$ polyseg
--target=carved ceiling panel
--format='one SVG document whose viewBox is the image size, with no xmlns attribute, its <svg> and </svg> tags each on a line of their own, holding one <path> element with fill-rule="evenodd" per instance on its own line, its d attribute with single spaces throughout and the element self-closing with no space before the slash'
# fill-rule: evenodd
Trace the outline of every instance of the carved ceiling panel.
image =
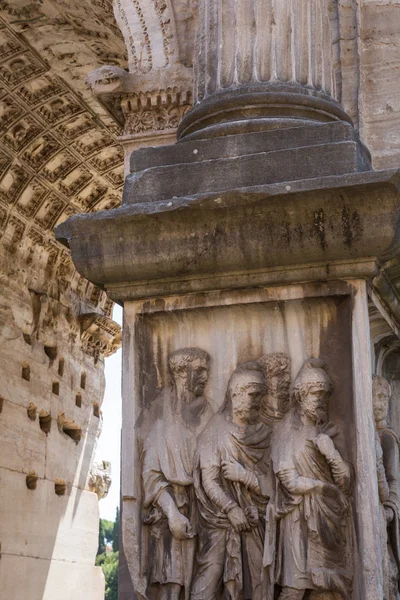
<svg viewBox="0 0 400 600">
<path fill-rule="evenodd" d="M 104 294 L 75 274 L 68 252 L 54 240 L 53 227 L 73 213 L 112 208 L 120 204 L 123 181 L 123 151 L 117 139 L 121 131 L 120 125 L 93 98 L 84 81 L 87 73 L 103 64 L 126 66 L 125 45 L 113 15 L 112 2 L 108 0 L 64 1 L 27 2 L 20 0 L 0 0 L 0 229 L 1 243 L 8 256 L 20 257 L 21 265 L 29 257 L 36 270 L 40 263 L 49 280 L 53 278 L 63 280 L 89 303 L 107 311 L 111 308 Z M 51 288 L 40 275 L 38 286 Z"/>
</svg>

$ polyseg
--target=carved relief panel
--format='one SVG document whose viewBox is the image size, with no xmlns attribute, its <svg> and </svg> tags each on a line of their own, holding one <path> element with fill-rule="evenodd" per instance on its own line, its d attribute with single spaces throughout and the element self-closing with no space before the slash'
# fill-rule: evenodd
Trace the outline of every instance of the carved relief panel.
<svg viewBox="0 0 400 600">
<path fill-rule="evenodd" d="M 125 379 L 126 393 L 123 441 L 123 542 L 127 564 L 136 594 L 141 598 L 205 600 L 222 597 L 257 599 L 324 598 L 336 599 L 361 598 L 357 570 L 357 519 L 355 485 L 356 450 L 352 384 L 351 305 L 347 295 L 282 301 L 253 301 L 244 295 L 222 307 L 203 299 L 205 307 L 187 307 L 177 299 L 166 306 L 163 301 L 146 303 L 136 314 L 134 305 L 126 307 L 128 337 L 136 351 Z"/>
</svg>

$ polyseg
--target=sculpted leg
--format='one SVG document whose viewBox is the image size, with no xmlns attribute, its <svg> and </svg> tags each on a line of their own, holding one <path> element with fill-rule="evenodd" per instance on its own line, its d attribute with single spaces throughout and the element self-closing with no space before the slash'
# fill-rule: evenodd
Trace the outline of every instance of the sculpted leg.
<svg viewBox="0 0 400 600">
<path fill-rule="evenodd" d="M 282 591 L 279 597 L 279 600 L 302 600 L 304 596 L 305 592 L 305 590 L 298 590 L 293 588 L 285 587 Z"/>
<path fill-rule="evenodd" d="M 191 600 L 215 600 L 217 593 L 221 586 L 224 568 L 226 547 L 226 534 L 225 530 L 211 530 L 202 531 L 200 537 L 200 547 L 196 561 L 197 565 L 197 572 L 192 587 Z"/>
<path fill-rule="evenodd" d="M 170 583 L 172 584 L 166 584 L 160 585 L 160 589 L 159 600 L 179 600 L 179 598 L 181 587 L 179 584 L 174 584 Z"/>
</svg>

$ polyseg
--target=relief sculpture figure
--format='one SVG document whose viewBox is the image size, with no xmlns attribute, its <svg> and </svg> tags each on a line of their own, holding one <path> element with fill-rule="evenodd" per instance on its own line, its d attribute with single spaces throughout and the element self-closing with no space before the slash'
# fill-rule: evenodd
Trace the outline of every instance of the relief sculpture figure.
<svg viewBox="0 0 400 600">
<path fill-rule="evenodd" d="M 380 505 L 380 522 L 382 549 L 382 556 L 381 556 L 383 580 L 383 600 L 388 600 L 391 598 L 397 598 L 397 596 L 391 596 L 391 564 L 388 539 L 387 523 L 390 512 L 385 506 L 389 499 L 389 488 L 383 462 L 383 452 L 378 431 L 375 431 L 376 468 L 377 472 L 378 490 Z"/>
<path fill-rule="evenodd" d="M 142 425 L 142 468 L 144 537 L 147 537 L 145 567 L 149 586 L 159 587 L 159 600 L 178 600 L 183 589 L 184 599 L 189 597 L 192 578 L 197 528 L 197 513 L 193 482 L 193 464 L 198 436 L 214 413 L 204 393 L 208 377 L 210 358 L 208 353 L 198 348 L 184 348 L 169 354 L 168 361 L 172 385 L 163 389 L 149 408 Z"/>
<path fill-rule="evenodd" d="M 272 427 L 283 418 L 289 409 L 290 399 L 291 369 L 291 362 L 289 357 L 286 353 L 276 352 L 278 353 L 265 354 L 257 360 L 263 369 L 267 384 L 267 392 L 262 401 L 260 409 L 260 420 Z"/>
<path fill-rule="evenodd" d="M 372 385 L 374 414 L 377 436 L 376 444 L 377 450 L 377 467 L 379 495 L 381 503 L 382 538 L 383 554 L 384 600 L 397 600 L 399 596 L 400 534 L 400 481 L 399 438 L 388 422 L 388 412 L 391 393 L 391 387 L 387 380 L 379 376 L 374 376 Z"/>
<path fill-rule="evenodd" d="M 291 409 L 275 427 L 271 443 L 271 454 L 276 486 L 275 497 L 268 503 L 264 561 L 267 579 L 266 598 L 273 600 L 275 584 L 281 587 L 280 600 L 303 600 L 307 590 L 332 593 L 332 597 L 350 598 L 352 582 L 352 530 L 349 498 L 352 482 L 352 469 L 339 453 L 332 439 L 337 432 L 335 427 L 328 423 L 327 402 L 332 390 L 332 385 L 321 360 L 312 358 L 304 363 L 293 385 Z"/>
<path fill-rule="evenodd" d="M 211 421 L 199 439 L 195 477 L 195 486 L 199 509 L 199 548 L 196 561 L 196 572 L 192 587 L 192 600 L 214 600 L 228 592 L 233 600 L 259 600 L 265 595 L 262 585 L 262 562 L 265 528 L 265 513 L 269 492 L 269 453 L 271 429 L 259 419 L 260 404 L 267 389 L 261 364 L 255 361 L 243 364 L 236 368 L 229 380 L 224 405 Z"/>
</svg>

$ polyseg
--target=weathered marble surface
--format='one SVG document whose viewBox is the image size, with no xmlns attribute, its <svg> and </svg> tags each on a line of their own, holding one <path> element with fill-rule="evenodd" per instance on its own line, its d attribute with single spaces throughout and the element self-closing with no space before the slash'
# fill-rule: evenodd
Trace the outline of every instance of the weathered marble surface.
<svg viewBox="0 0 400 600">
<path fill-rule="evenodd" d="M 366 398 L 362 384 L 364 375 L 371 369 L 369 362 L 369 345 L 365 343 L 365 288 L 363 283 L 354 282 L 348 286 L 325 288 L 325 292 L 305 285 L 273 288 L 254 294 L 225 292 L 217 297 L 198 295 L 154 301 L 125 303 L 125 328 L 124 429 L 122 485 L 124 522 L 123 537 L 125 552 L 136 592 L 142 597 L 155 597 L 157 586 L 154 582 L 150 588 L 147 569 L 147 537 L 139 533 L 142 529 L 143 496 L 140 473 L 143 468 L 140 430 L 143 426 L 143 414 L 162 390 L 168 387 L 168 355 L 179 348 L 194 347 L 205 349 L 211 357 L 204 392 L 216 414 L 224 404 L 229 378 L 238 365 L 257 359 L 262 355 L 280 352 L 288 353 L 291 360 L 290 372 L 293 381 L 307 357 L 317 355 L 324 358 L 333 387 L 328 406 L 329 419 L 336 427 L 334 442 L 341 454 L 355 468 L 355 484 L 346 489 L 351 496 L 358 539 L 350 543 L 349 552 L 355 571 L 352 598 L 379 598 L 380 582 L 379 567 L 373 557 L 379 554 L 379 512 L 376 488 L 366 474 L 375 468 L 375 446 L 371 396 L 368 404 L 358 405 L 361 397 Z M 204 434 L 207 439 L 204 449 L 209 451 L 219 438 L 211 424 L 219 415 L 211 421 Z M 193 532 L 202 538 L 202 521 Z M 203 597 L 196 587 L 192 589 L 193 597 Z M 366 549 L 358 555 L 356 547 Z M 173 447 L 176 436 L 170 435 Z M 359 374 L 353 380 L 355 367 Z M 140 339 L 140 353 L 136 352 Z M 165 420 L 166 435 L 169 426 Z"/>
<path fill-rule="evenodd" d="M 78 269 L 93 281 L 103 283 L 113 297 L 125 303 L 124 451 L 123 512 L 124 542 L 131 578 L 139 595 L 148 595 L 148 573 L 143 572 L 142 554 L 147 547 L 136 533 L 155 524 L 141 524 L 140 462 L 134 428 L 145 405 L 154 399 L 168 385 L 167 356 L 179 348 L 196 347 L 205 349 L 211 357 L 207 387 L 215 411 L 221 407 L 231 373 L 242 363 L 274 351 L 290 354 L 293 381 L 306 358 L 323 357 L 334 389 L 328 412 L 339 429 L 337 451 L 356 468 L 355 486 L 351 494 L 360 552 L 353 552 L 353 598 L 382 599 L 384 589 L 381 566 L 381 506 L 376 479 L 376 449 L 371 390 L 371 373 L 385 374 L 391 381 L 395 400 L 399 393 L 397 332 L 399 282 L 397 261 L 398 175 L 393 171 L 366 174 L 360 166 L 361 149 L 355 136 L 342 154 L 340 144 L 306 151 L 286 144 L 281 149 L 283 153 L 241 160 L 238 139 L 227 149 L 225 171 L 216 159 L 223 143 L 198 147 L 186 146 L 177 171 L 164 157 L 176 158 L 180 151 L 141 154 L 141 160 L 162 156 L 161 162 L 144 165 L 155 171 L 133 175 L 138 187 L 127 190 L 125 207 L 113 213 L 75 219 L 57 232 L 60 238 L 69 241 Z M 206 11 L 202 53 L 196 69 L 198 99 L 222 90 L 235 91 L 242 86 L 280 81 L 280 89 L 306 86 L 311 96 L 331 103 L 313 105 L 314 113 L 323 107 L 329 119 L 350 120 L 327 96 L 341 103 L 372 152 L 373 165 L 388 168 L 397 166 L 400 144 L 396 125 L 397 89 L 389 69 L 397 66 L 397 5 L 393 2 L 318 1 L 290 3 L 201 2 L 200 20 Z M 115 0 L 115 12 L 127 45 L 129 73 L 121 71 L 120 40 L 99 24 L 93 12 L 89 27 L 78 6 L 71 16 L 74 34 L 90 40 L 87 46 L 79 38 L 80 60 L 65 77 L 82 92 L 87 104 L 76 101 L 85 116 L 95 105 L 87 90 L 83 90 L 82 72 L 111 62 L 113 67 L 97 70 L 87 81 L 104 108 L 100 110 L 109 136 L 92 127 L 88 137 L 79 129 L 71 146 L 58 153 L 46 137 L 44 148 L 52 155 L 31 177 L 60 177 L 49 185 L 62 194 L 76 184 L 72 198 L 46 219 L 46 228 L 67 216 L 69 202 L 81 210 L 114 206 L 119 202 L 109 190 L 121 187 L 122 155 L 116 150 L 115 129 L 104 109 L 124 128 L 125 168 L 129 170 L 128 154 L 137 146 L 172 142 L 177 123 L 190 109 L 196 21 L 199 17 L 197 3 Z M 44 220 L 49 204 L 34 212 L 44 197 L 29 188 L 21 169 L 13 171 L 7 162 L 3 182 L 5 201 L 14 203 L 4 220 L 6 242 L 12 254 L 24 238 L 26 219 Z M 25 33 L 32 47 L 51 62 L 56 73 L 64 73 L 70 44 L 55 45 L 56 60 L 50 55 L 46 36 L 59 26 L 45 2 L 44 14 Z M 48 436 L 49 449 L 55 432 L 70 445 L 65 471 L 72 480 L 80 446 L 66 434 L 80 409 L 76 404 L 73 416 L 62 404 Z M 56 246 L 51 254 L 73 282 L 66 306 L 103 301 L 96 288 L 76 276 Z M 112 341 L 103 319 L 87 317 L 79 321 L 81 341 L 96 358 Z M 75 122 L 76 115 L 64 116 L 75 105 L 72 100 L 28 112 L 51 134 L 66 122 Z M 389 329 L 376 336 L 369 331 L 367 292 Z M 41 452 L 37 454 L 37 489 L 23 489 L 35 495 L 46 472 L 58 482 L 57 461 L 44 462 Z M 5 140 L 5 154 L 9 159 L 12 142 L 17 161 L 32 159 L 17 128 L 13 141 Z M 6 3 L 8 34 L 20 33 L 9 21 L 26 16 L 17 0 Z M 70 153 L 83 164 L 71 166 L 76 176 L 56 170 Z M 188 535 L 193 546 L 190 526 L 175 514 L 174 530 Z M 8 313 L 3 334 L 7 339 L 16 332 Z M 33 234 L 26 243 L 27 256 L 39 238 Z M 29 407 L 27 428 L 35 426 L 33 406 Z M 98 59 L 93 60 L 93 34 L 98 36 Z M 400 423 L 397 404 L 392 402 L 393 423 Z M 48 354 L 37 361 L 51 373 Z M 17 317 L 20 329 L 25 309 L 20 303 Z M 94 184 L 95 172 L 104 184 L 108 191 Z M 45 331 L 46 316 L 39 318 L 39 332 Z M 58 300 L 58 293 L 46 290 L 45 297 Z M 38 392 L 37 413 L 46 402 Z M 219 24 L 211 19 L 221 7 Z M 301 106 L 288 118 L 298 119 Z M 90 436 L 84 421 L 81 435 Z M 28 472 L 30 486 L 34 479 L 31 466 Z M 40 256 L 46 264 L 47 245 Z M 112 46 L 109 58 L 101 52 Z M 165 529 L 166 543 L 174 541 Z M 17 468 L 24 462 L 15 454 Z M 13 98 L 21 86 L 12 87 Z"/>
<path fill-rule="evenodd" d="M 94 563 L 98 540 L 98 497 L 88 489 L 88 479 L 102 420 L 94 414 L 94 402 L 100 407 L 104 390 L 104 356 L 118 347 L 119 327 L 110 320 L 111 304 L 104 293 L 78 275 L 67 254 L 54 239 L 52 227 L 77 211 L 118 205 L 123 178 L 123 153 L 116 140 L 121 126 L 93 98 L 84 76 L 104 61 L 124 65 L 125 48 L 109 2 L 32 2 L 5 0 L 0 7 L 0 425 L 0 494 L 1 594 L 10 599 L 42 600 L 92 598 L 98 600 L 104 597 L 104 577 Z"/>
<path fill-rule="evenodd" d="M 94 411 L 94 405 L 101 406 L 104 390 L 104 356 L 118 348 L 119 326 L 108 317 L 105 296 L 103 305 L 84 302 L 82 293 L 71 285 L 65 265 L 56 264 L 51 271 L 48 255 L 39 244 L 35 247 L 13 245 L 12 253 L 3 237 L 0 252 L 0 358 L 2 367 L 0 371 L 0 475 L 2 483 L 0 493 L 0 533 L 2 552 L 0 580 L 5 597 L 53 600 L 58 597 L 70 600 L 72 593 L 78 598 L 103 598 L 104 580 L 100 569 L 93 567 L 98 544 L 98 498 L 89 488 L 90 469 L 101 428 L 101 416 Z M 60 587 L 60 580 L 69 583 Z"/>
</svg>

